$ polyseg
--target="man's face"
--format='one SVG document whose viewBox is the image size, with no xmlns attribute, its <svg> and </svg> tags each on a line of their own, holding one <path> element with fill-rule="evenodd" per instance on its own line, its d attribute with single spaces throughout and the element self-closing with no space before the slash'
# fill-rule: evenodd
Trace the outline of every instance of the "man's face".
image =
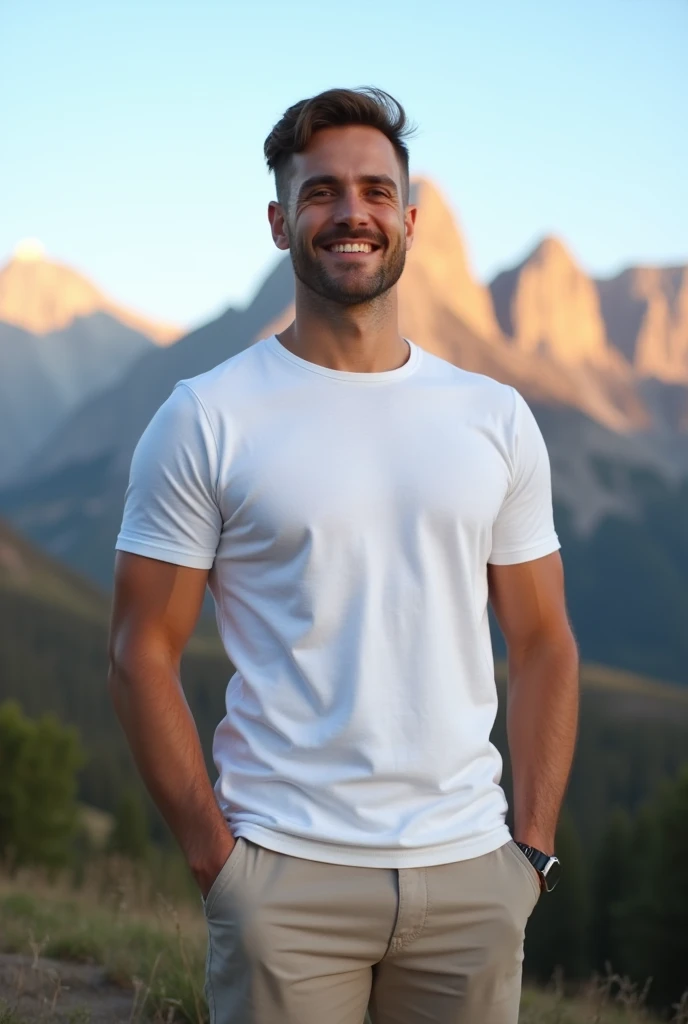
<svg viewBox="0 0 688 1024">
<path fill-rule="evenodd" d="M 412 243 L 415 208 L 404 206 L 401 171 L 395 151 L 389 140 L 376 129 L 361 125 L 323 129 L 315 134 L 307 149 L 291 158 L 288 199 L 284 207 L 271 203 L 270 217 L 276 245 L 289 249 L 296 277 L 316 294 L 337 304 L 351 306 L 370 302 L 395 285 L 404 269 L 406 252 Z"/>
</svg>

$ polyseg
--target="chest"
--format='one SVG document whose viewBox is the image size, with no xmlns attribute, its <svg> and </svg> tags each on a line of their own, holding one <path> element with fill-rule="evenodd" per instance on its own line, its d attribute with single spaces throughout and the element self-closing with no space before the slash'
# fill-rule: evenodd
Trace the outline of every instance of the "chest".
<svg viewBox="0 0 688 1024">
<path fill-rule="evenodd" d="M 474 534 L 490 530 L 509 486 L 509 463 L 497 432 L 477 418 L 432 400 L 412 409 L 385 400 L 382 394 L 375 403 L 332 401 L 309 411 L 277 408 L 270 417 L 243 436 L 225 470 L 221 493 L 225 540 L 235 548 L 235 555 L 255 550 L 256 546 L 282 549 L 285 556 L 298 550 L 313 536 L 337 546 L 365 537 L 385 539 L 393 531 L 421 529 L 445 536 L 459 532 Z"/>
</svg>

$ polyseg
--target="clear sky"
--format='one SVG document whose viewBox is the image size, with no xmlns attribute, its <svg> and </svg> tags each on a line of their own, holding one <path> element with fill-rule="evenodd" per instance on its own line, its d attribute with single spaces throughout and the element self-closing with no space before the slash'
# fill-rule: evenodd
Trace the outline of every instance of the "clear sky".
<svg viewBox="0 0 688 1024">
<path fill-rule="evenodd" d="M 264 211 L 273 189 L 261 158 L 264 137 L 289 103 L 331 86 L 379 85 L 398 96 L 421 129 L 412 146 L 412 171 L 429 175 L 441 186 L 459 217 L 474 268 L 483 281 L 517 261 L 546 233 L 558 233 L 588 271 L 610 275 L 628 263 L 688 263 L 688 0 L 346 0 L 338 3 L 258 0 L 0 0 L 0 263 L 27 235 L 42 239 L 50 255 L 77 266 L 119 301 L 149 314 L 184 324 L 199 323 L 231 303 L 244 304 L 275 257 Z"/>
</svg>

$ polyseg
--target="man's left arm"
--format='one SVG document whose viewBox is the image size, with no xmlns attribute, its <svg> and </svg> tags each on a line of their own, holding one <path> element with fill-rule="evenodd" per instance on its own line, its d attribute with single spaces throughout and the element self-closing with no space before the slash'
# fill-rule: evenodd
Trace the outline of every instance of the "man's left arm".
<svg viewBox="0 0 688 1024">
<path fill-rule="evenodd" d="M 514 809 L 514 839 L 546 853 L 553 853 L 557 822 L 572 763 L 577 730 L 579 695 L 579 667 L 577 647 L 567 617 L 561 556 L 556 552 L 534 560 L 515 564 L 488 566 L 489 593 L 492 606 L 507 643 L 508 659 L 507 733 L 512 766 Z"/>
</svg>

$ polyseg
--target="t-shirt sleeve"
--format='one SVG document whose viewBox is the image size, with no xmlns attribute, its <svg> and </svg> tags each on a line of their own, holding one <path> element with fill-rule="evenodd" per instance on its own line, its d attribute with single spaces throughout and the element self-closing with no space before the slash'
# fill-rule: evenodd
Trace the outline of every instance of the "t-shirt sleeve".
<svg viewBox="0 0 688 1024">
<path fill-rule="evenodd" d="M 519 393 L 514 391 L 516 405 L 514 415 L 512 438 L 512 478 L 510 486 L 493 526 L 492 537 L 492 550 L 488 562 L 497 565 L 508 565 L 537 559 L 558 550 L 560 546 L 554 525 L 549 457 L 542 434 L 530 409 Z"/>
<path fill-rule="evenodd" d="M 210 569 L 213 564 L 222 528 L 222 518 L 216 495 L 218 468 L 217 445 L 204 408 L 192 389 L 183 383 L 177 385 L 169 398 L 159 409 L 144 432 L 133 455 L 121 529 L 116 544 L 116 549 L 192 568 Z"/>
</svg>

